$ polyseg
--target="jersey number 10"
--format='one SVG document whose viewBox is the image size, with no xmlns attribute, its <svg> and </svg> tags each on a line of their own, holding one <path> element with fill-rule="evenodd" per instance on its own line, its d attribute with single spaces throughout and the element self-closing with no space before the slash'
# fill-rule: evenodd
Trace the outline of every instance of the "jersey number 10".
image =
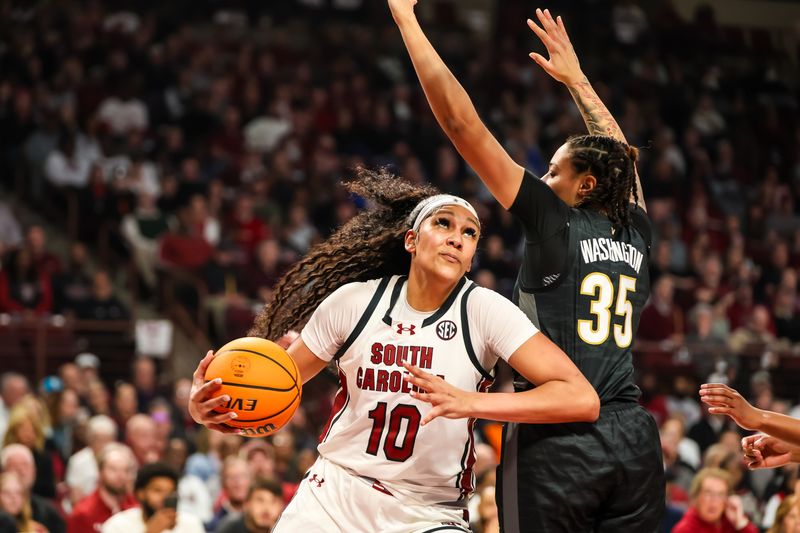
<svg viewBox="0 0 800 533">
<path fill-rule="evenodd" d="M 578 320 L 577 327 L 578 334 L 582 340 L 588 344 L 597 345 L 605 343 L 611 333 L 611 307 L 614 302 L 614 284 L 605 273 L 595 272 L 586 276 L 581 283 L 581 294 L 591 296 L 595 299 L 591 300 L 590 311 L 595 316 L 595 320 Z M 636 286 L 636 278 L 620 275 L 619 280 L 619 290 L 616 296 L 614 314 L 624 318 L 624 325 L 614 324 L 613 329 L 614 340 L 619 348 L 626 348 L 631 345 L 633 333 L 632 329 L 633 306 L 628 297 L 628 292 L 635 292 Z"/>
<path fill-rule="evenodd" d="M 399 404 L 393 408 L 390 414 L 388 424 L 388 430 L 383 447 L 384 453 L 387 459 L 397 462 L 405 462 L 413 453 L 416 436 L 421 422 L 421 415 L 416 406 L 405 404 Z M 374 410 L 369 412 L 369 418 L 374 421 L 366 452 L 371 455 L 377 456 L 380 443 L 386 424 L 387 402 L 379 402 Z M 399 445 L 397 443 L 403 420 L 407 422 L 404 435 Z"/>
</svg>

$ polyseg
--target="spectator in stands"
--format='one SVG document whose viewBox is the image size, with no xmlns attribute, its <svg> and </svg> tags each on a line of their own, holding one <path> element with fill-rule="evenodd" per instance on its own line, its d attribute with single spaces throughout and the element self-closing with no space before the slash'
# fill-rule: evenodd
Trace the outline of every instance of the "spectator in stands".
<svg viewBox="0 0 800 533">
<path fill-rule="evenodd" d="M 800 497 L 795 494 L 784 499 L 778 508 L 775 518 L 775 523 L 766 533 L 793 533 L 800 530 Z"/>
<path fill-rule="evenodd" d="M 79 501 L 68 518 L 67 527 L 68 533 L 82 533 L 100 530 L 100 526 L 112 516 L 120 512 L 137 506 L 137 502 L 132 493 L 133 482 L 135 475 L 135 460 L 130 449 L 120 443 L 108 443 L 97 456 L 97 466 L 99 473 L 97 488 L 94 492 Z"/>
<path fill-rule="evenodd" d="M 683 340 L 684 330 L 684 319 L 682 310 L 673 301 L 674 289 L 674 281 L 670 275 L 662 275 L 655 281 L 650 299 L 642 311 L 638 333 L 639 337 L 645 340 L 660 341 L 668 341 L 674 346 L 680 345 Z"/>
<path fill-rule="evenodd" d="M 3 440 L 4 447 L 14 444 L 20 444 L 29 449 L 34 459 L 37 472 L 35 482 L 32 488 L 33 493 L 43 497 L 53 499 L 56 494 L 56 482 L 52 452 L 45 444 L 45 422 L 42 414 L 34 407 L 34 402 L 38 402 L 35 397 L 29 395 L 20 400 L 11 411 L 7 431 Z"/>
<path fill-rule="evenodd" d="M 111 408 L 110 394 L 105 384 L 99 379 L 93 379 L 88 383 L 87 398 L 87 405 L 92 415 L 103 415 L 112 416 Z"/>
<path fill-rule="evenodd" d="M 49 533 L 65 533 L 65 523 L 53 505 L 46 499 L 31 492 L 37 477 L 37 473 L 33 455 L 28 447 L 19 444 L 10 444 L 0 449 L 0 467 L 3 473 L 12 472 L 17 475 L 23 486 L 23 497 L 25 501 L 23 508 L 29 507 L 31 511 L 30 517 L 35 521 L 40 523 L 46 527 Z"/>
<path fill-rule="evenodd" d="M 104 270 L 97 270 L 93 277 L 91 297 L 76 309 L 78 318 L 89 320 L 125 320 L 129 318 L 130 314 L 125 306 L 114 293 L 114 288 L 108 271 Z"/>
<path fill-rule="evenodd" d="M 271 237 L 271 231 L 264 221 L 256 217 L 254 213 L 254 204 L 249 194 L 244 193 L 237 196 L 228 225 L 228 231 L 233 241 L 242 253 L 240 264 L 249 263 L 254 257 L 258 244 Z"/>
<path fill-rule="evenodd" d="M 189 454 L 189 444 L 183 438 L 171 438 L 168 442 L 164 456 L 164 462 L 176 471 L 179 477 L 178 492 L 179 507 L 183 511 L 195 515 L 203 524 L 213 519 L 213 501 L 207 485 L 198 477 L 186 472 L 186 464 Z"/>
<path fill-rule="evenodd" d="M 101 529 L 102 533 L 129 533 L 137 531 L 146 531 L 150 533 L 204 533 L 204 528 L 195 516 L 175 510 L 177 500 L 175 496 L 178 482 L 177 474 L 169 467 L 162 463 L 152 463 L 142 466 L 138 471 L 134 486 L 134 493 L 140 506 L 117 513 L 104 523 Z"/>
<path fill-rule="evenodd" d="M 60 458 L 64 462 L 72 455 L 75 435 L 75 429 L 81 416 L 80 399 L 74 390 L 62 388 L 47 398 L 52 422 L 52 433 L 51 438 Z"/>
<path fill-rule="evenodd" d="M 138 410 L 143 413 L 148 411 L 150 402 L 163 395 L 161 390 L 157 383 L 157 370 L 155 361 L 152 358 L 144 356 L 139 356 L 133 361 L 132 370 L 132 381 L 137 393 Z"/>
<path fill-rule="evenodd" d="M 70 131 L 63 131 L 59 137 L 58 148 L 49 154 L 45 163 L 45 174 L 49 182 L 59 191 L 84 188 L 88 184 L 91 168 L 103 156 L 97 144 L 83 136 L 79 136 Z M 63 192 L 59 195 L 59 199 L 64 199 Z"/>
<path fill-rule="evenodd" d="M 66 268 L 54 277 L 53 283 L 54 287 L 54 311 L 60 313 L 81 308 L 88 302 L 92 294 L 92 278 L 89 268 L 89 254 L 86 246 L 80 242 L 75 242 L 70 246 L 69 257 Z"/>
<path fill-rule="evenodd" d="M 58 256 L 49 251 L 47 245 L 47 236 L 43 227 L 39 225 L 35 224 L 28 227 L 26 234 L 24 247 L 28 250 L 31 260 L 39 272 L 45 272 L 51 276 L 61 271 L 61 262 Z"/>
<path fill-rule="evenodd" d="M 251 299 L 260 303 L 266 303 L 271 299 L 272 289 L 284 272 L 286 266 L 281 257 L 281 251 L 280 244 L 274 238 L 258 242 L 253 260 L 244 270 L 241 276 L 246 294 Z"/>
<path fill-rule="evenodd" d="M 18 248 L 22 243 L 22 231 L 21 226 L 11 207 L 5 202 L 0 202 L 0 256 L 3 256 L 10 250 Z"/>
<path fill-rule="evenodd" d="M 776 339 L 774 334 L 771 329 L 771 318 L 768 310 L 765 306 L 757 305 L 753 309 L 746 326 L 741 327 L 732 332 L 728 340 L 729 347 L 735 354 L 741 354 L 745 352 L 749 349 L 766 350 L 771 348 Z"/>
<path fill-rule="evenodd" d="M 800 313 L 798 313 L 798 305 L 797 290 L 793 287 L 788 286 L 779 290 L 775 296 L 774 303 L 772 309 L 775 323 L 776 335 L 777 339 L 784 339 L 792 343 L 800 343 Z"/>
<path fill-rule="evenodd" d="M 18 313 L 23 312 L 41 314 L 51 312 L 53 303 L 52 284 L 52 275 L 46 270 L 37 268 L 28 249 L 22 248 L 12 253 L 9 259 L 9 268 L 4 268 L 0 273 L 0 312 L 11 313 Z"/>
<path fill-rule="evenodd" d="M 284 508 L 283 492 L 280 484 L 273 479 L 261 478 L 256 478 L 249 487 L 242 512 L 232 514 L 220 523 L 218 527 L 212 531 L 216 533 L 269 533 L 275 525 Z"/>
<path fill-rule="evenodd" d="M 138 407 L 138 396 L 136 388 L 130 383 L 126 382 L 118 382 L 115 387 L 113 403 L 113 417 L 119 427 L 124 428 L 130 418 L 139 412 Z"/>
<path fill-rule="evenodd" d="M 225 459 L 222 466 L 221 475 L 222 490 L 214 506 L 214 517 L 208 525 L 209 530 L 215 530 L 223 519 L 229 515 L 241 512 L 246 501 L 249 487 L 253 479 L 253 474 L 246 460 L 237 456 L 230 456 Z"/>
<path fill-rule="evenodd" d="M 46 531 L 45 526 L 33 519 L 30 502 L 28 501 L 26 492 L 22 482 L 17 474 L 13 472 L 0 473 L 0 512 L 0 531 L 11 533 L 16 531 L 37 533 Z"/>
<path fill-rule="evenodd" d="M 729 475 L 726 471 L 714 468 L 703 468 L 692 481 L 691 490 L 692 505 L 674 529 L 672 533 L 758 533 L 758 530 L 743 512 L 741 499 L 737 496 L 731 494 L 732 489 Z"/>
<path fill-rule="evenodd" d="M 266 478 L 271 479 L 276 477 L 275 452 L 271 444 L 264 439 L 251 439 L 251 441 L 245 444 L 242 448 L 242 455 L 248 461 L 249 469 L 255 478 Z"/>
<path fill-rule="evenodd" d="M 76 503 L 96 490 L 99 475 L 99 471 L 97 458 L 107 445 L 115 441 L 117 434 L 117 426 L 112 419 L 105 415 L 96 415 L 88 420 L 86 437 L 87 445 L 69 458 L 66 469 L 65 480 L 70 492 L 69 496 L 72 503 Z"/>
<path fill-rule="evenodd" d="M 139 466 L 155 462 L 161 459 L 163 452 L 163 448 L 161 448 L 157 437 L 157 429 L 156 424 L 150 416 L 143 414 L 137 414 L 129 419 L 125 427 L 125 441 L 133 452 Z"/>
<path fill-rule="evenodd" d="M 146 287 L 151 290 L 155 288 L 157 280 L 156 271 L 158 244 L 158 239 L 169 230 L 168 217 L 157 208 L 156 198 L 148 192 L 140 192 L 138 197 L 136 210 L 124 216 L 122 220 L 120 230 L 130 249 L 140 276 Z"/>
<path fill-rule="evenodd" d="M 5 372 L 0 377 L 0 441 L 4 438 L 8 425 L 9 418 L 11 410 L 23 397 L 30 393 L 30 387 L 27 378 L 20 374 L 15 372 Z"/>
</svg>

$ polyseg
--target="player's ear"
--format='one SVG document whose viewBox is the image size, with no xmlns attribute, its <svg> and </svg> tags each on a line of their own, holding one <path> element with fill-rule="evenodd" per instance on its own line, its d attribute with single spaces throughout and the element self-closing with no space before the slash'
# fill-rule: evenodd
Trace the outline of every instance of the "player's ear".
<svg viewBox="0 0 800 533">
<path fill-rule="evenodd" d="M 592 174 L 586 174 L 581 176 L 578 191 L 579 200 L 583 200 L 591 194 L 597 185 L 597 181 L 596 177 Z"/>
<path fill-rule="evenodd" d="M 405 250 L 413 255 L 416 251 L 416 247 L 417 235 L 415 231 L 410 229 L 406 233 L 404 237 L 404 242 Z"/>
</svg>

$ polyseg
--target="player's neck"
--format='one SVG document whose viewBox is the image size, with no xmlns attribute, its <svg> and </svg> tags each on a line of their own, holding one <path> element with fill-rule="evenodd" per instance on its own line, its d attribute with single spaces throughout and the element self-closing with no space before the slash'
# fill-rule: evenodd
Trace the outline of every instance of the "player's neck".
<svg viewBox="0 0 800 533">
<path fill-rule="evenodd" d="M 407 292 L 406 297 L 408 305 L 417 311 L 424 312 L 434 311 L 440 308 L 458 282 L 458 280 L 451 283 L 443 282 L 442 278 L 438 278 L 416 271 L 413 268 L 409 274 Z"/>
</svg>

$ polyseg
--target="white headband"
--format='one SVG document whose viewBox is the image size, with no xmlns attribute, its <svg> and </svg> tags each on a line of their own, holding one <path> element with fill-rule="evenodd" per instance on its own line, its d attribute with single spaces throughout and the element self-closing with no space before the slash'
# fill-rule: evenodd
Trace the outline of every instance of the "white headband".
<svg viewBox="0 0 800 533">
<path fill-rule="evenodd" d="M 478 214 L 472 205 L 464 199 L 453 195 L 445 194 L 440 194 L 422 200 L 414 209 L 409 216 L 409 223 L 412 227 L 413 231 L 417 232 L 423 221 L 435 211 L 447 205 L 457 205 L 466 209 L 479 221 Z"/>
</svg>

